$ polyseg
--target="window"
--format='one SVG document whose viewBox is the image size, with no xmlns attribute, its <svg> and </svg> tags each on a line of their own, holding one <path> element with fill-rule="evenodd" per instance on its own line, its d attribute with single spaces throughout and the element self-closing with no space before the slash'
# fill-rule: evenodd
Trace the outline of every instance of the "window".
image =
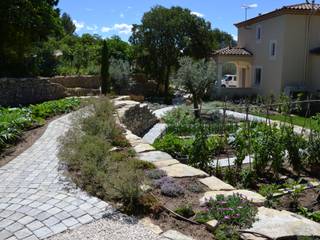
<svg viewBox="0 0 320 240">
<path fill-rule="evenodd" d="M 274 60 L 276 58 L 277 52 L 277 42 L 275 41 L 270 41 L 270 51 L 269 49 L 270 54 L 270 58 Z"/>
<path fill-rule="evenodd" d="M 260 67 L 256 67 L 255 70 L 255 85 L 259 85 L 261 84 L 262 76 L 262 68 Z"/>
<path fill-rule="evenodd" d="M 262 37 L 262 28 L 259 24 L 259 26 L 257 26 L 256 31 L 256 38 L 257 42 L 260 42 Z"/>
</svg>

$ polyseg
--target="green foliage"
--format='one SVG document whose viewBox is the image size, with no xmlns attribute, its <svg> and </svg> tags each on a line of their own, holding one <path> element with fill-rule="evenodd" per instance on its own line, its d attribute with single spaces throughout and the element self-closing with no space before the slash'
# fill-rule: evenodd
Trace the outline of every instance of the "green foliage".
<svg viewBox="0 0 320 240">
<path fill-rule="evenodd" d="M 310 219 L 316 222 L 320 222 L 320 211 L 314 211 L 314 212 L 309 210 L 309 209 L 303 207 L 299 207 L 298 209 L 299 211 L 298 213 L 305 217 Z"/>
<path fill-rule="evenodd" d="M 176 74 L 173 78 L 173 83 L 177 86 L 187 90 L 187 91 L 193 95 L 194 110 L 195 115 L 198 119 L 200 116 L 200 111 L 199 106 L 204 96 L 216 80 L 216 64 L 212 61 L 208 61 L 208 62 L 204 59 L 196 61 L 189 57 L 184 57 L 179 59 L 179 64 L 180 66 Z"/>
<path fill-rule="evenodd" d="M 106 41 L 104 41 L 103 44 L 101 56 L 101 93 L 105 95 L 110 92 L 110 77 L 109 73 L 110 59 L 110 55 L 108 47 Z"/>
<path fill-rule="evenodd" d="M 40 104 L 34 105 L 30 105 L 29 107 L 19 108 L 0 108 L 0 152 L 9 144 L 15 143 L 21 136 L 24 131 L 40 125 L 44 124 L 46 118 L 61 114 L 66 113 L 75 109 L 80 106 L 80 100 L 75 98 L 71 98 L 69 99 L 65 99 L 46 102 Z"/>
<path fill-rule="evenodd" d="M 144 171 L 156 168 L 153 164 L 148 163 L 134 159 L 129 148 L 125 148 L 120 151 L 110 151 L 114 147 L 124 147 L 122 144 L 118 146 L 116 140 L 121 136 L 124 138 L 122 131 L 116 124 L 113 115 L 113 107 L 109 100 L 103 98 L 94 101 L 91 114 L 83 119 L 76 119 L 72 128 L 61 141 L 61 146 L 59 158 L 66 163 L 69 171 L 77 184 L 92 194 L 106 200 L 113 200 L 122 203 L 122 209 L 128 213 L 140 213 L 144 211 L 144 207 L 141 201 L 144 195 L 141 185 L 144 183 Z"/>
<path fill-rule="evenodd" d="M 255 217 L 257 213 L 257 208 L 254 204 L 243 198 L 239 195 L 234 195 L 226 197 L 222 195 L 218 195 L 215 200 L 211 199 L 207 204 L 207 209 L 201 212 L 196 215 L 196 221 L 202 222 L 203 221 L 209 221 L 215 219 L 221 224 L 233 225 L 242 228 L 249 228 L 255 220 Z"/>
<path fill-rule="evenodd" d="M 209 22 L 192 14 L 190 10 L 179 7 L 173 7 L 169 9 L 161 6 L 157 6 L 145 13 L 141 21 L 141 25 L 133 25 L 133 33 L 129 41 L 134 45 L 137 62 L 142 68 L 146 72 L 152 77 L 158 81 L 160 85 L 164 86 L 164 93 L 169 94 L 169 77 L 172 69 L 178 65 L 178 59 L 182 56 L 190 56 L 199 59 L 209 57 L 211 51 L 212 42 L 211 27 Z"/>
<path fill-rule="evenodd" d="M 239 233 L 238 232 L 236 227 L 227 225 L 228 224 L 222 224 L 217 227 L 217 228 L 214 232 L 214 236 L 216 240 L 240 240 L 241 238 Z"/>
<path fill-rule="evenodd" d="M 131 73 L 130 69 L 130 65 L 129 62 L 121 59 L 116 59 L 112 58 L 111 57 L 109 70 L 112 84 L 113 85 L 113 89 L 118 93 L 120 93 L 122 89 L 126 90 L 129 85 L 129 78 Z"/>
<path fill-rule="evenodd" d="M 75 32 L 76 28 L 76 27 L 71 18 L 69 14 L 65 13 L 63 13 L 61 17 L 61 22 L 64 29 L 64 32 L 69 35 L 71 35 Z"/>
<path fill-rule="evenodd" d="M 313 130 L 310 135 L 307 149 L 307 157 L 306 162 L 307 164 L 311 169 L 319 165 L 320 163 L 320 114 L 318 113 L 317 115 L 312 118 L 317 122 L 316 126 L 317 126 L 316 130 Z"/>
<path fill-rule="evenodd" d="M 187 190 L 193 193 L 201 193 L 205 192 L 204 186 L 201 184 L 197 182 L 195 182 L 188 184 L 187 189 Z"/>
<path fill-rule="evenodd" d="M 45 0 L 41 1 L 35 0 L 26 0 L 22 1 L 16 0 L 11 1 L 1 1 L 0 4 L 0 61 L 0 76 L 24 76 L 32 74 L 32 66 L 30 69 L 30 63 L 33 57 L 32 48 L 41 41 L 45 41 L 50 36 L 60 36 L 62 32 L 62 27 L 59 15 L 59 11 L 56 7 L 58 3 L 58 0 Z"/>
<path fill-rule="evenodd" d="M 175 212 L 180 215 L 186 218 L 189 218 L 195 215 L 195 212 L 193 210 L 191 205 L 184 205 L 182 206 L 181 206 L 175 209 Z"/>
<path fill-rule="evenodd" d="M 274 194 L 278 192 L 279 187 L 275 184 L 262 184 L 259 188 L 259 192 L 262 196 L 266 197 L 266 204 L 265 202 L 266 207 L 274 207 L 274 204 L 275 200 L 273 196 Z"/>
<path fill-rule="evenodd" d="M 166 152 L 174 156 L 188 156 L 191 147 L 193 142 L 193 139 L 182 139 L 178 136 L 174 134 L 168 134 L 165 135 L 161 138 L 156 140 L 153 146 L 158 150 Z"/>
<path fill-rule="evenodd" d="M 200 169 L 204 171 L 207 171 L 211 160 L 210 157 L 210 153 L 207 141 L 208 138 L 207 133 L 204 127 L 200 125 L 194 141 L 190 152 L 189 159 L 188 163 L 192 166 Z"/>
</svg>

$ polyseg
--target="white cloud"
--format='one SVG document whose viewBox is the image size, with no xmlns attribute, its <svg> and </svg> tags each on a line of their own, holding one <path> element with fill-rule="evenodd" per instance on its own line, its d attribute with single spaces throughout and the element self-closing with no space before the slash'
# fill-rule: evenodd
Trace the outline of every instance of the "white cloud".
<svg viewBox="0 0 320 240">
<path fill-rule="evenodd" d="M 120 15 L 120 18 L 124 18 L 125 16 L 122 12 Z"/>
<path fill-rule="evenodd" d="M 105 26 L 101 28 L 101 32 L 106 33 L 107 33 L 113 30 L 113 29 L 109 27 L 105 27 Z"/>
<path fill-rule="evenodd" d="M 238 41 L 238 35 L 232 34 L 233 39 L 236 41 Z"/>
<path fill-rule="evenodd" d="M 258 4 L 254 3 L 252 4 L 244 4 L 243 3 L 242 8 L 257 8 L 258 6 Z"/>
<path fill-rule="evenodd" d="M 89 31 L 97 31 L 98 30 L 98 26 L 96 25 L 92 25 L 94 26 L 86 26 L 86 29 Z"/>
<path fill-rule="evenodd" d="M 82 30 L 80 29 L 83 29 L 85 27 L 85 23 L 84 22 L 80 22 L 76 20 L 73 20 L 74 25 L 76 26 L 76 30 L 77 32 Z"/>
<path fill-rule="evenodd" d="M 115 31 L 119 34 L 126 34 L 126 35 L 131 33 L 132 29 L 133 26 L 128 24 L 122 23 L 120 24 L 115 24 L 111 27 L 109 27 L 105 26 L 101 28 L 101 32 L 106 33 L 113 31 Z"/>
<path fill-rule="evenodd" d="M 94 10 L 91 8 L 85 8 L 85 10 L 90 12 Z"/>
<path fill-rule="evenodd" d="M 197 12 L 193 11 L 190 13 L 198 17 L 204 17 L 204 14 Z"/>
<path fill-rule="evenodd" d="M 134 26 L 127 24 L 123 23 L 121 24 L 115 24 L 113 27 L 113 29 L 117 31 L 121 34 L 130 34 L 132 30 L 132 27 Z"/>
</svg>

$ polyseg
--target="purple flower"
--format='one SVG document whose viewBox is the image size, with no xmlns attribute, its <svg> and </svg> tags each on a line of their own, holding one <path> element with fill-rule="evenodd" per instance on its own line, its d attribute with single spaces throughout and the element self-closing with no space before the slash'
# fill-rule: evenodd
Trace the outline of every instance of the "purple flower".
<svg viewBox="0 0 320 240">
<path fill-rule="evenodd" d="M 228 215 L 224 216 L 224 218 L 225 220 L 229 220 L 231 218 L 229 217 L 231 216 Z"/>
</svg>

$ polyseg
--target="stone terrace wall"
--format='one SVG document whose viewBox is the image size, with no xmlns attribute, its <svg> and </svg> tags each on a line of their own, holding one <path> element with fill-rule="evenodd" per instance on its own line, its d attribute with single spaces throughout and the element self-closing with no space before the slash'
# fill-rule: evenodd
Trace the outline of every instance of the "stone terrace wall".
<svg viewBox="0 0 320 240">
<path fill-rule="evenodd" d="M 93 89 L 99 89 L 100 87 L 100 77 L 98 76 L 92 76 L 86 75 L 88 76 L 57 76 L 49 79 L 51 82 L 59 84 L 67 88 L 74 88 Z"/>
<path fill-rule="evenodd" d="M 0 78 L 0 106 L 15 106 L 31 104 L 37 103 L 45 101 L 58 99 L 63 98 L 67 96 L 65 87 L 59 84 L 53 83 L 47 79 L 31 78 Z"/>
</svg>

